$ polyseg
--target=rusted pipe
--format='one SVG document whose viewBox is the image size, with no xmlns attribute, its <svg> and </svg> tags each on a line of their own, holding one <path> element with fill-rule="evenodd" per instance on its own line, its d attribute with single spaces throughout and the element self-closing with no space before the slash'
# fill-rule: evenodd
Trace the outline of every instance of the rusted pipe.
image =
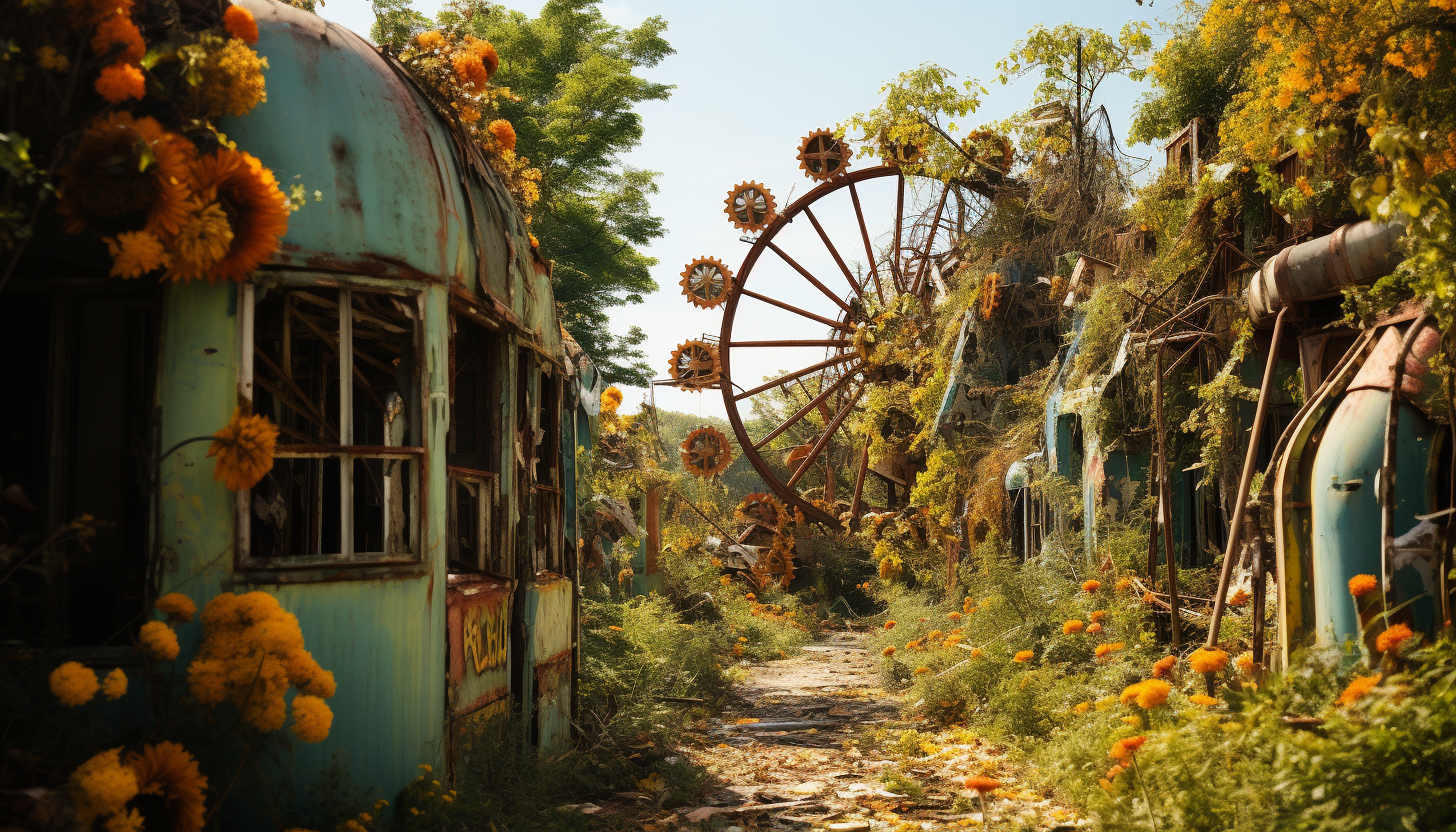
<svg viewBox="0 0 1456 832">
<path fill-rule="evenodd" d="M 1278 353 L 1288 307 L 1282 307 L 1276 315 L 1258 400 L 1237 492 L 1234 496 L 1233 509 L 1217 595 L 1215 599 L 1206 646 L 1210 649 L 1217 644 L 1222 616 L 1236 552 L 1240 541 L 1249 488 L 1256 465 L 1257 454 L 1278 360 Z"/>
<path fill-rule="evenodd" d="M 1257 503 L 1248 510 L 1245 518 L 1246 532 L 1248 536 L 1251 553 L 1252 579 L 1252 648 L 1255 681 L 1261 683 L 1265 664 L 1264 657 L 1265 630 L 1264 625 L 1264 608 L 1266 593 L 1266 573 L 1264 543 L 1260 520 L 1260 508 Z"/>
<path fill-rule="evenodd" d="M 1383 456 L 1379 479 L 1378 498 L 1381 508 L 1381 584 L 1384 598 L 1389 599 L 1391 591 L 1388 581 L 1390 575 L 1395 543 L 1394 524 L 1395 485 L 1397 473 L 1396 447 L 1399 421 L 1399 409 L 1407 358 L 1430 317 L 1424 312 L 1407 328 L 1391 368 L 1391 386 L 1384 432 Z"/>
<path fill-rule="evenodd" d="M 1249 313 L 1252 323 L 1260 329 L 1270 326 L 1277 313 L 1294 303 L 1338 295 L 1344 287 L 1368 283 L 1393 271 L 1403 257 L 1397 243 L 1406 231 L 1403 223 L 1380 224 L 1368 220 L 1342 226 L 1329 235 L 1285 248 L 1265 263 L 1251 281 L 1248 291 Z"/>
<path fill-rule="evenodd" d="M 1166 435 L 1163 412 L 1163 347 L 1160 343 L 1155 353 L 1155 418 L 1157 434 L 1159 497 L 1159 523 L 1162 527 L 1169 585 L 1171 645 L 1175 652 L 1181 648 L 1181 629 L 1176 561 L 1171 524 L 1171 487 L 1168 477 Z"/>
</svg>

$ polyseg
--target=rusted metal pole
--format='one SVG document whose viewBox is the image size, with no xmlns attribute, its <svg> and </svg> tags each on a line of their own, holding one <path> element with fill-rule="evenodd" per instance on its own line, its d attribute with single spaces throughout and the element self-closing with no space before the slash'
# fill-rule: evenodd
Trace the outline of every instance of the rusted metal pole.
<svg viewBox="0 0 1456 832">
<path fill-rule="evenodd" d="M 1226 595 L 1232 572 L 1234 557 L 1238 550 L 1246 508 L 1248 491 L 1256 465 L 1258 446 L 1261 436 L 1278 360 L 1278 354 L 1286 315 L 1289 306 L 1281 308 L 1275 320 L 1255 414 L 1238 488 L 1233 501 L 1233 510 L 1218 590 L 1215 598 L 1206 645 L 1210 648 L 1217 644 Z"/>
<path fill-rule="evenodd" d="M 801 377 L 815 371 L 823 369 L 833 365 L 847 362 L 858 358 L 857 353 L 848 353 L 833 357 L 769 381 L 749 390 L 737 394 L 732 397 L 733 401 L 741 400 Z"/>
<path fill-rule="evenodd" d="M 857 525 L 860 511 L 864 483 L 868 466 L 869 443 L 867 439 L 862 452 L 855 488 L 854 495 L 851 505 L 851 525 Z"/>
<path fill-rule="evenodd" d="M 1171 523 L 1171 488 L 1168 475 L 1166 431 L 1163 410 L 1163 345 L 1159 344 L 1155 353 L 1155 417 L 1157 441 L 1158 477 L 1160 485 L 1159 508 L 1159 520 L 1162 530 L 1169 585 L 1171 644 L 1175 652 L 1181 648 L 1181 629 L 1176 560 Z"/>
<path fill-rule="evenodd" d="M 852 316 L 853 312 L 851 308 L 812 274 L 774 243 L 770 240 L 765 242 L 766 247 L 773 251 L 790 266 L 809 282 L 817 288 L 828 298 L 842 309 L 848 315 Z"/>
<path fill-rule="evenodd" d="M 794 487 L 828 444 L 834 433 L 858 402 L 864 391 L 861 387 L 849 402 L 836 414 L 834 418 L 826 427 L 823 433 L 798 468 L 790 478 L 787 484 L 790 488 Z"/>
<path fill-rule="evenodd" d="M 771 297 L 740 287 L 738 291 L 742 295 L 777 307 L 823 324 L 831 328 L 847 332 L 853 330 L 853 326 L 843 322 L 835 321 L 807 311 Z"/>
<path fill-rule="evenodd" d="M 865 300 L 862 288 L 855 279 L 842 258 L 810 208 L 805 207 L 804 212 L 851 287 L 862 302 Z"/>
<path fill-rule="evenodd" d="M 1395 488 L 1397 473 L 1397 445 L 1401 391 L 1407 358 L 1414 343 L 1430 316 L 1423 313 L 1408 327 L 1394 361 L 1391 389 L 1384 432 L 1383 457 L 1379 480 L 1378 499 L 1381 509 L 1381 561 L 1382 567 L 1381 584 L 1384 598 L 1389 601 L 1392 588 L 1387 582 L 1392 570 L 1395 542 L 1394 526 Z"/>
<path fill-rule="evenodd" d="M 826 399 L 855 376 L 846 373 L 831 385 L 827 387 L 767 435 L 753 444 L 754 450 L 758 450 L 771 441 L 801 419 L 811 410 L 817 407 L 822 408 Z"/>
<path fill-rule="evenodd" d="M 768 340 L 730 341 L 725 345 L 731 347 L 754 348 L 812 347 L 844 347 L 853 345 L 850 340 L 842 339 L 804 339 L 802 340 Z"/>
<path fill-rule="evenodd" d="M 858 222 L 867 258 L 867 264 L 876 287 L 876 292 L 881 305 L 885 302 L 883 289 L 875 261 L 875 256 L 868 232 L 861 205 L 854 183 L 851 181 L 848 186 Z"/>
<path fill-rule="evenodd" d="M 1264 612 L 1266 592 L 1266 574 L 1263 539 L 1260 521 L 1260 508 L 1257 503 L 1248 509 L 1245 519 L 1245 524 L 1251 552 L 1252 570 L 1252 597 L 1251 601 L 1252 623 L 1252 647 L 1255 680 L 1261 683 L 1265 664 L 1264 657 L 1265 630 L 1264 625 Z"/>
</svg>

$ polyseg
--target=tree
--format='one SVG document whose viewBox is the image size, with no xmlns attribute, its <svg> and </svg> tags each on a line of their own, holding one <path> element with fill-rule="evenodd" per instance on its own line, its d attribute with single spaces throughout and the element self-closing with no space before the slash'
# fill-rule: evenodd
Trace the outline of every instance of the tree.
<svg viewBox="0 0 1456 832">
<path fill-rule="evenodd" d="M 658 288 L 649 271 L 658 262 L 639 250 L 664 233 L 661 218 L 652 215 L 648 197 L 657 192 L 656 173 L 623 165 L 619 156 L 639 144 L 643 131 L 638 104 L 668 99 L 673 86 L 643 80 L 635 70 L 653 67 L 673 51 L 663 36 L 667 23 L 656 16 L 629 30 L 606 22 L 595 0 L 549 0 L 535 19 L 476 0 L 457 0 L 440 13 L 433 25 L 491 41 L 502 59 L 494 81 L 512 93 L 494 102 L 495 116 L 510 121 L 516 133 L 516 154 L 541 170 L 540 200 L 530 207 L 529 219 L 543 256 L 554 261 L 553 288 L 563 324 L 611 382 L 645 385 L 653 373 L 639 348 L 646 336 L 635 326 L 623 337 L 609 333 L 610 308 L 640 301 Z M 399 49 L 425 26 L 406 0 L 376 0 L 375 38 L 387 48 Z"/>
</svg>

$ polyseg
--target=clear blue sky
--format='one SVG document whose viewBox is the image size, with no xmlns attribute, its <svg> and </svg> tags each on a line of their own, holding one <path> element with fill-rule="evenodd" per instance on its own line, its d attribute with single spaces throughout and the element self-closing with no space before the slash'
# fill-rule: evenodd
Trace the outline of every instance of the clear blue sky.
<svg viewBox="0 0 1456 832">
<path fill-rule="evenodd" d="M 668 230 L 647 252 L 660 261 L 652 272 L 661 289 L 642 304 L 615 309 L 612 328 L 620 333 L 637 324 L 650 335 L 644 347 L 659 377 L 665 377 L 670 352 L 680 341 L 719 330 L 720 312 L 689 307 L 677 285 L 683 266 L 697 256 L 714 255 L 736 270 L 748 248 L 722 212 L 728 188 L 748 178 L 766 184 L 784 207 L 791 190 L 801 195 L 809 185 L 794 160 L 800 137 L 813 129 L 831 127 L 878 104 L 880 86 L 905 70 L 930 61 L 987 86 L 981 110 L 960 124 L 963 129 L 1009 117 L 1027 106 L 1034 81 L 1004 86 L 993 84 L 995 65 L 1034 25 L 1070 22 L 1114 33 L 1130 20 L 1152 21 L 1155 40 L 1160 18 L 1175 19 L 1180 4 L 1167 0 L 1151 8 L 1129 0 L 1021 0 L 1017 2 L 853 2 L 822 3 L 740 0 L 731 3 L 652 0 L 620 0 L 601 4 L 607 20 L 628 28 L 655 14 L 669 22 L 666 37 L 677 52 L 644 74 L 653 80 L 677 85 L 670 101 L 644 105 L 645 140 L 621 161 L 662 173 L 653 206 Z M 1099 92 L 1122 139 L 1143 85 L 1111 78 Z M 658 386 L 657 405 L 684 412 L 723 415 L 720 393 L 689 393 Z M 328 0 L 319 13 L 366 36 L 373 18 L 368 0 Z M 754 364 L 735 357 L 734 374 L 740 385 L 793 363 L 789 356 L 756 356 Z M 539 0 L 510 0 L 503 4 L 534 16 L 543 3 Z M 763 315 L 761 329 L 774 338 L 783 323 Z M 439 0 L 415 0 L 416 9 L 431 15 L 440 7 Z M 628 406 L 642 399 L 647 391 L 626 390 Z M 1136 156 L 1152 156 L 1153 147 L 1129 148 Z"/>
</svg>

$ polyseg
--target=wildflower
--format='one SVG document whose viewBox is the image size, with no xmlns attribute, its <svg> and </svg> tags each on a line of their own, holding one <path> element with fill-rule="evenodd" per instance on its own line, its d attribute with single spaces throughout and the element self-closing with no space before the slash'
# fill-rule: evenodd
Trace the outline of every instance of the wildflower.
<svg viewBox="0 0 1456 832">
<path fill-rule="evenodd" d="M 1171 675 L 1176 666 L 1178 659 L 1176 656 L 1167 656 L 1154 663 L 1152 667 L 1152 673 L 1154 678 L 1165 678 Z"/>
<path fill-rule="evenodd" d="M 1120 721 L 1136 729 L 1141 728 L 1143 723 L 1140 717 L 1135 715 L 1123 716 Z"/>
<path fill-rule="evenodd" d="M 138 64 L 146 53 L 146 46 L 140 30 L 129 16 L 113 15 L 103 19 L 97 26 L 96 30 L 90 41 L 91 50 L 99 56 L 130 64 Z M 113 55 L 113 49 L 120 47 Z"/>
<path fill-rule="evenodd" d="M 207 777 L 201 774 L 197 762 L 183 746 L 173 742 L 164 742 L 144 746 L 140 754 L 133 753 L 127 757 L 126 764 L 134 773 L 140 794 L 158 796 L 162 805 L 157 807 L 164 815 L 149 819 L 154 821 L 169 820 L 166 827 L 156 824 L 157 828 L 166 828 L 175 832 L 200 832 L 203 826 Z"/>
<path fill-rule="evenodd" d="M 896 651 L 896 647 L 892 646 L 886 646 L 882 652 L 882 655 L 889 657 L 893 656 Z"/>
<path fill-rule="evenodd" d="M 1190 701 L 1198 705 L 1206 707 L 1210 707 L 1217 704 L 1219 700 L 1211 696 L 1200 693 L 1189 697 Z"/>
<path fill-rule="evenodd" d="M 121 748 L 115 748 L 97 754 L 80 765 L 70 776 L 68 784 L 76 811 L 77 822 L 88 829 L 98 817 L 120 811 L 138 792 L 137 776 L 132 769 L 122 764 L 120 758 Z"/>
<path fill-rule="evenodd" d="M 461 86 L 476 92 L 484 91 L 489 81 L 489 73 L 480 58 L 476 55 L 467 51 L 461 51 L 454 54 L 451 58 L 452 67 Z"/>
<path fill-rule="evenodd" d="M 506 151 L 514 151 L 517 143 L 517 136 L 514 128 L 509 121 L 502 119 L 495 119 L 487 127 L 487 131 L 499 146 Z"/>
<path fill-rule="evenodd" d="M 421 764 L 416 767 L 427 774 L 434 772 L 432 766 L 428 764 Z"/>
<path fill-rule="evenodd" d="M 1133 755 L 1145 744 L 1147 738 L 1141 735 L 1117 740 L 1110 750 L 1109 757 L 1116 760 L 1125 761 L 1132 759 Z"/>
<path fill-rule="evenodd" d="M 145 229 L 159 238 L 175 233 L 186 218 L 190 159 L 196 152 L 190 142 L 175 134 L 167 133 L 156 120 L 149 117 L 137 118 L 120 110 L 97 118 L 84 130 L 81 139 L 60 170 L 62 195 L 56 210 L 65 218 L 65 230 L 75 235 L 87 230 L 100 235 L 113 235 L 123 231 Z M 149 154 L 152 161 L 148 166 L 141 163 Z"/>
<path fill-rule="evenodd" d="M 1252 651 L 1246 651 L 1236 658 L 1235 663 L 1241 672 L 1248 674 L 1253 673 L 1255 664 Z"/>
<path fill-rule="evenodd" d="M 917 675 L 921 675 L 926 674 L 930 672 L 929 668 L 925 666 L 920 666 L 915 669 L 914 672 Z"/>
<path fill-rule="evenodd" d="M 953 611 L 947 614 L 947 618 L 952 621 L 960 621 L 962 617 L 962 614 L 958 612 Z"/>
<path fill-rule="evenodd" d="M 621 404 L 623 400 L 623 395 L 620 389 L 615 386 L 610 386 L 601 394 L 601 408 L 604 414 L 614 413 Z"/>
<path fill-rule="evenodd" d="M 223 115 L 243 116 L 258 104 L 266 101 L 266 90 L 263 72 L 268 66 L 267 60 L 261 57 L 242 40 L 234 38 L 211 50 L 200 65 L 201 82 L 192 87 L 188 103 L 195 114 L 203 118 L 213 118 Z"/>
<path fill-rule="evenodd" d="M 1016 653 L 1012 661 L 1019 663 L 1025 663 L 1032 660 L 1034 653 L 1030 650 L 1024 650 Z"/>
<path fill-rule="evenodd" d="M 196 612 L 196 604 L 188 597 L 179 593 L 169 593 L 157 598 L 153 608 L 167 616 L 169 620 L 182 623 L 188 623 L 192 620 Z"/>
<path fill-rule="evenodd" d="M 1090 634 L 1095 634 L 1103 632 L 1103 625 L 1099 622 L 1094 622 L 1088 626 L 1086 632 Z"/>
<path fill-rule="evenodd" d="M 463 49 L 480 60 L 487 73 L 487 80 L 499 69 L 499 57 L 495 48 L 489 41 L 478 40 L 472 36 L 467 35 L 463 42 Z"/>
<path fill-rule="evenodd" d="M 425 51 L 435 51 L 441 48 L 445 42 L 444 36 L 438 30 L 431 30 L 420 33 L 416 37 L 416 45 L 418 49 Z"/>
<path fill-rule="evenodd" d="M 1090 711 L 1093 703 L 1083 701 L 1074 706 L 1073 711 L 1077 714 L 1084 714 Z"/>
<path fill-rule="evenodd" d="M 893 620 L 887 620 L 884 624 L 884 629 L 887 630 L 893 629 L 896 625 L 897 622 Z"/>
<path fill-rule="evenodd" d="M 208 280 L 226 279 L 241 283 L 275 252 L 288 225 L 289 207 L 272 172 L 253 156 L 243 151 L 222 149 L 199 159 L 194 167 L 195 189 L 204 202 L 216 202 L 226 208 L 231 237 L 221 256 L 204 263 Z M 194 273 L 183 277 L 200 276 Z"/>
<path fill-rule="evenodd" d="M 1122 578 L 1117 581 L 1114 588 L 1118 591 L 1126 591 L 1132 588 L 1133 584 L 1131 578 Z"/>
<path fill-rule="evenodd" d="M 130 99 L 141 100 L 145 94 L 145 76 L 138 66 L 123 62 L 117 62 L 102 69 L 94 83 L 97 93 L 108 102 L 114 104 Z"/>
<path fill-rule="evenodd" d="M 1368 676 L 1355 676 L 1336 700 L 1337 707 L 1347 707 L 1354 704 L 1366 696 L 1381 680 L 1383 674 L 1378 673 Z"/>
<path fill-rule="evenodd" d="M 292 701 L 292 713 L 294 721 L 292 730 L 303 742 L 314 743 L 320 742 L 328 736 L 333 716 L 332 711 L 323 699 L 305 694 L 300 694 Z"/>
<path fill-rule="evenodd" d="M 1207 674 L 1219 672 L 1228 667 L 1229 655 L 1223 650 L 1204 648 L 1200 648 L 1188 656 L 1189 664 L 1195 672 Z"/>
<path fill-rule="evenodd" d="M 1104 781 L 1109 781 L 1114 780 L 1117 776 L 1126 771 L 1126 767 L 1120 764 L 1114 764 L 1106 773 L 1104 776 Z"/>
<path fill-rule="evenodd" d="M 1364 574 L 1353 576 L 1348 582 L 1348 588 L 1351 595 L 1355 598 L 1361 598 L 1378 589 L 1378 580 L 1374 575 Z"/>
<path fill-rule="evenodd" d="M 540 244 L 539 241 L 534 234 L 528 233 L 529 242 L 532 248 L 539 248 Z M 866 584 L 866 589 L 868 589 L 868 585 Z"/>
<path fill-rule="evenodd" d="M 719 578 L 719 584 L 725 587 L 731 585 L 731 577 L 727 575 L 724 575 Z M 631 579 L 631 569 L 622 570 L 627 573 L 626 581 Z M 619 580 L 622 578 L 619 574 Z"/>
<path fill-rule="evenodd" d="M 984 656 L 984 652 L 979 648 L 972 649 L 970 654 L 972 658 L 980 658 Z"/>
<path fill-rule="evenodd" d="M 1112 652 L 1122 648 L 1124 645 L 1120 642 L 1116 643 L 1106 643 L 1098 645 L 1094 651 L 1097 658 L 1103 658 Z"/>
<path fill-rule="evenodd" d="M 973 776 L 967 778 L 964 782 L 965 788 L 969 790 L 974 790 L 982 794 L 987 793 L 999 788 L 1003 785 L 1001 781 L 994 778 L 983 776 Z"/>
<path fill-rule="evenodd" d="M 109 273 L 113 276 L 130 279 L 136 278 L 165 266 L 169 259 L 162 243 L 156 236 L 146 230 L 121 232 L 114 237 L 103 238 L 114 262 Z"/>
<path fill-rule="evenodd" d="M 1246 604 L 1249 599 L 1249 595 L 1244 589 L 1238 589 L 1233 595 L 1228 598 L 1227 602 L 1229 606 L 1240 607 Z"/>
<path fill-rule="evenodd" d="M 1414 635 L 1411 629 L 1407 624 L 1399 623 L 1389 627 L 1377 637 L 1375 645 L 1378 652 L 1392 652 L 1397 650 L 1402 643 Z"/>
<path fill-rule="evenodd" d="M 94 671 L 75 661 L 67 661 L 51 672 L 49 679 L 50 690 L 65 707 L 76 707 L 87 703 L 97 694 L 100 684 Z"/>
<path fill-rule="evenodd" d="M 1101 585 L 1101 582 L 1095 579 L 1090 579 L 1081 586 L 1083 590 L 1089 593 L 1093 593 L 1100 589 Z"/>
<path fill-rule="evenodd" d="M 235 409 L 229 424 L 213 435 L 219 439 L 210 445 L 207 456 L 217 458 L 213 478 L 224 483 L 232 491 L 251 489 L 272 469 L 278 429 L 263 415 L 244 416 L 240 407 Z"/>
<path fill-rule="evenodd" d="M 195 205 L 173 241 L 167 277 L 174 281 L 185 281 L 204 277 L 209 269 L 227 255 L 233 240 L 233 232 L 226 212 L 217 203 L 204 206 Z"/>
<path fill-rule="evenodd" d="M 141 644 L 152 657 L 164 661 L 174 660 L 180 652 L 180 648 L 176 634 L 166 623 L 159 621 L 150 621 L 142 625 L 139 635 L 139 640 Z"/>
<path fill-rule="evenodd" d="M 108 700 L 116 700 L 121 698 L 127 693 L 128 681 L 126 674 L 119 668 L 114 668 L 101 682 L 101 691 Z"/>
<path fill-rule="evenodd" d="M 251 12 L 241 6 L 231 5 L 225 11 L 223 17 L 224 26 L 231 36 L 240 40 L 249 45 L 255 44 L 259 38 L 258 26 Z"/>
<path fill-rule="evenodd" d="M 1090 613 L 1089 616 L 1090 621 L 1095 622 L 1101 622 L 1106 616 L 1106 610 L 1095 610 Z"/>
<path fill-rule="evenodd" d="M 1084 628 L 1084 623 L 1079 620 L 1069 620 L 1064 622 L 1062 629 L 1063 634 L 1073 634 L 1082 632 Z"/>
<path fill-rule="evenodd" d="M 1171 689 L 1168 683 L 1155 679 L 1150 679 L 1142 682 L 1136 698 L 1137 705 L 1146 710 L 1165 705 Z"/>
<path fill-rule="evenodd" d="M 69 58 L 64 53 L 57 51 L 53 46 L 45 45 L 39 48 L 36 53 L 36 62 L 42 69 L 51 70 L 61 73 L 66 72 L 70 66 Z"/>
</svg>

